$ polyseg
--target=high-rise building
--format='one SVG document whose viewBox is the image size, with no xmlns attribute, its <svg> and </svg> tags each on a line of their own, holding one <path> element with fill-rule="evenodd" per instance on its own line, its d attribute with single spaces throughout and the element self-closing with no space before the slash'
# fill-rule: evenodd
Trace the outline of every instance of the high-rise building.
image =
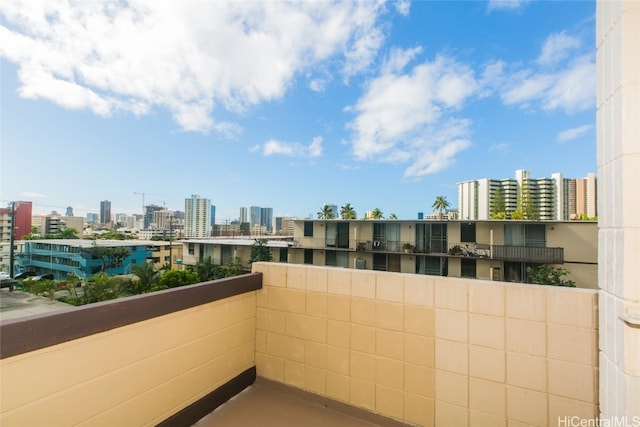
<svg viewBox="0 0 640 427">
<path fill-rule="evenodd" d="M 87 213 L 86 216 L 87 223 L 93 224 L 94 223 L 98 222 L 99 218 L 99 215 L 95 213 Z"/>
<path fill-rule="evenodd" d="M 151 204 L 153 205 L 149 205 L 145 206 L 145 211 L 143 227 L 144 229 L 148 229 L 153 223 L 154 225 L 154 213 L 162 210 L 163 208 L 157 205 Z"/>
<path fill-rule="evenodd" d="M 70 206 L 66 208 L 66 211 L 65 216 L 73 217 L 74 216 L 73 212 L 73 208 Z"/>
<path fill-rule="evenodd" d="M 109 224 L 111 221 L 111 202 L 108 200 L 104 200 L 100 202 L 100 223 L 103 224 Z"/>
<path fill-rule="evenodd" d="M 12 238 L 12 232 L 14 242 L 21 240 L 26 235 L 31 234 L 32 210 L 32 203 L 27 201 L 15 201 L 12 207 L 4 208 L 0 208 L 0 270 L 4 272 L 11 272 L 11 247 L 10 243 Z"/>
<path fill-rule="evenodd" d="M 459 218 L 465 220 L 490 220 L 495 208 L 494 204 L 500 199 L 504 205 L 504 211 L 507 216 L 511 215 L 517 208 L 528 205 L 536 219 L 543 220 L 563 220 L 576 219 L 580 217 L 580 213 L 593 217 L 597 215 L 596 178 L 592 173 L 586 179 L 566 179 L 559 173 L 552 174 L 551 178 L 542 178 L 532 179 L 528 170 L 516 170 L 515 179 L 483 179 L 466 181 L 458 183 Z M 587 204 L 592 208 L 588 211 L 593 215 L 587 214 Z"/>
<path fill-rule="evenodd" d="M 239 221 L 240 223 L 244 223 L 248 222 L 248 217 L 247 208 L 245 207 L 241 207 L 240 210 L 239 217 Z"/>
<path fill-rule="evenodd" d="M 212 227 L 215 225 L 216 217 L 216 207 L 215 205 L 211 205 L 211 225 Z"/>
<path fill-rule="evenodd" d="M 197 195 L 192 195 L 191 198 L 185 199 L 185 237 L 209 237 L 211 234 L 211 203 L 210 199 L 204 199 Z"/>
<path fill-rule="evenodd" d="M 273 208 L 261 208 L 260 221 L 260 225 L 261 225 L 265 227 L 267 232 L 270 233 L 273 231 Z"/>
</svg>

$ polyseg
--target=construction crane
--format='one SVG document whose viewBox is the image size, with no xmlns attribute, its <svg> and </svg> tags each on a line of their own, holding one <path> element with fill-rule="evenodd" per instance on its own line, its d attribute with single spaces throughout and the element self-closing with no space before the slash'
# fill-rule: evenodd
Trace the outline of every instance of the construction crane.
<svg viewBox="0 0 640 427">
<path fill-rule="evenodd" d="M 142 196 L 142 215 L 144 216 L 146 212 L 145 211 L 145 197 L 146 195 L 153 196 L 158 196 L 162 197 L 167 196 L 162 194 L 157 194 L 141 192 L 134 192 L 133 194 Z"/>
</svg>

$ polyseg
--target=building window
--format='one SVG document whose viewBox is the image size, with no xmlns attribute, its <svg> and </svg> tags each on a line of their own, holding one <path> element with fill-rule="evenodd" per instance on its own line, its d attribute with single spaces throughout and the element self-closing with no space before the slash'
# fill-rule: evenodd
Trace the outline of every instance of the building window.
<svg viewBox="0 0 640 427">
<path fill-rule="evenodd" d="M 313 249 L 304 249 L 304 264 L 313 264 Z"/>
<path fill-rule="evenodd" d="M 304 224 L 304 236 L 307 237 L 313 237 L 313 221 L 305 221 Z"/>
<path fill-rule="evenodd" d="M 439 223 L 418 223 L 416 226 L 416 251 L 423 253 L 446 253 L 448 249 L 447 246 L 447 224 Z"/>
<path fill-rule="evenodd" d="M 461 277 L 474 278 L 476 278 L 476 259 L 462 258 L 461 261 Z"/>
<path fill-rule="evenodd" d="M 461 242 L 467 242 L 476 243 L 476 223 L 461 223 L 460 228 Z"/>
<path fill-rule="evenodd" d="M 448 258 L 444 257 L 416 256 L 416 274 L 420 274 L 442 276 L 447 276 L 448 272 Z"/>
<path fill-rule="evenodd" d="M 279 262 L 286 263 L 288 262 L 288 248 L 281 248 L 279 252 Z"/>
<path fill-rule="evenodd" d="M 539 247 L 546 247 L 546 232 L 544 224 L 505 224 L 505 246 L 516 246 Z"/>
<path fill-rule="evenodd" d="M 188 246 L 188 254 L 190 255 L 194 255 L 195 253 L 195 244 L 193 243 L 189 243 Z"/>
<path fill-rule="evenodd" d="M 325 258 L 325 265 L 330 266 L 341 267 L 348 268 L 348 252 L 338 251 L 326 251 Z"/>
<path fill-rule="evenodd" d="M 333 247 L 342 248 L 346 249 L 349 248 L 349 224 L 345 222 L 329 222 L 326 226 L 326 234 L 325 243 L 327 247 Z"/>
<path fill-rule="evenodd" d="M 375 222 L 373 228 L 373 250 L 390 251 L 400 251 L 400 223 L 393 223 Z"/>
</svg>

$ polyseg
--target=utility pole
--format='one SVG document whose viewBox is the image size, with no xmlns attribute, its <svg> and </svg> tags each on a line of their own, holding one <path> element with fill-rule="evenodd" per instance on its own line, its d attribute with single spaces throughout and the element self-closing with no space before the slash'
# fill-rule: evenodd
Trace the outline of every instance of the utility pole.
<svg viewBox="0 0 640 427">
<path fill-rule="evenodd" d="M 172 225 L 173 216 L 170 216 L 169 219 L 170 236 L 169 245 L 170 258 L 169 261 L 169 270 L 172 270 Z"/>
<path fill-rule="evenodd" d="M 12 279 L 14 276 L 14 243 L 15 221 L 15 202 L 13 201 L 9 203 L 11 203 L 10 219 L 10 242 L 9 255 L 10 253 L 9 262 L 9 274 Z"/>
</svg>

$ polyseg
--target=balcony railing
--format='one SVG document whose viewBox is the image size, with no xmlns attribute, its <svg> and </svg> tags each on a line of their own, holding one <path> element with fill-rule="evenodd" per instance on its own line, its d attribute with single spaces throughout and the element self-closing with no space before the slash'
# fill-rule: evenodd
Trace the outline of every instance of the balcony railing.
<svg viewBox="0 0 640 427">
<path fill-rule="evenodd" d="M 564 248 L 554 247 L 538 247 L 516 246 L 492 245 L 491 250 L 492 258 L 497 259 L 534 262 L 560 264 L 564 262 Z"/>
<path fill-rule="evenodd" d="M 518 246 L 493 245 L 474 243 L 458 243 L 452 242 L 448 244 L 441 241 L 436 249 L 434 241 L 430 250 L 422 250 L 415 246 L 414 242 L 403 241 L 379 240 L 374 239 L 370 240 L 349 239 L 344 241 L 320 238 L 305 238 L 294 242 L 293 248 L 336 250 L 347 250 L 361 252 L 375 252 L 441 254 L 446 254 L 452 256 L 466 256 L 513 261 L 549 263 L 564 263 L 564 248 Z"/>
</svg>

